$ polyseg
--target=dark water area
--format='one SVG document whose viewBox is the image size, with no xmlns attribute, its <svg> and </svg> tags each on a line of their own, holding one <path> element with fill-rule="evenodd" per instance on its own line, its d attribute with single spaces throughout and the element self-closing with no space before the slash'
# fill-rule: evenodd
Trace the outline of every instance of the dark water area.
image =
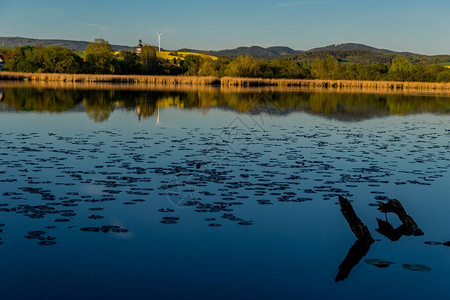
<svg viewBox="0 0 450 300">
<path fill-rule="evenodd" d="M 450 277 L 449 189 L 450 147 L 450 97 L 430 95 L 306 92 L 187 90 L 78 89 L 39 87 L 0 87 L 0 269 L 0 296 L 4 299 L 399 299 L 448 298 L 447 282 Z M 341 211 L 339 196 L 349 199 L 356 214 L 367 227 L 375 241 L 369 244 L 358 243 Z M 396 213 L 382 211 L 394 198 L 400 202 L 409 220 L 418 226 L 413 233 Z"/>
</svg>

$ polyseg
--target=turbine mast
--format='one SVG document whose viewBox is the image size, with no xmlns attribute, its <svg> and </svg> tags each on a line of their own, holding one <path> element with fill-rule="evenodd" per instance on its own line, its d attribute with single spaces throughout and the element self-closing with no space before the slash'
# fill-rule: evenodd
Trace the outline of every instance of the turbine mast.
<svg viewBox="0 0 450 300">
<path fill-rule="evenodd" d="M 163 35 L 157 32 L 156 33 L 158 37 L 159 53 L 161 50 L 161 37 Z"/>
</svg>

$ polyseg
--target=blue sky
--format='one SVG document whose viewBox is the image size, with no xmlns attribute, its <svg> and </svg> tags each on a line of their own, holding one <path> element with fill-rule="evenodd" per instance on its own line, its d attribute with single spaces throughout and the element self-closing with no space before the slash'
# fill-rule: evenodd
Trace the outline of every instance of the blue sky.
<svg viewBox="0 0 450 300">
<path fill-rule="evenodd" d="M 0 36 L 17 36 L 34 38 L 86 40 L 91 41 L 95 38 L 103 38 L 114 44 L 135 45 L 140 38 L 146 43 L 157 45 L 156 31 L 162 32 L 162 47 L 168 49 L 190 48 L 215 50 L 255 45 L 266 46 L 287 46 L 299 50 L 306 50 L 316 47 L 349 42 L 361 43 L 380 48 L 429 54 L 450 54 L 450 0 L 389 0 L 366 1 L 346 0 L 279 0 L 240 0 L 214 1 L 196 0 L 192 1 L 164 0 L 153 1 L 123 0 L 89 0 L 70 1 L 60 0 L 0 0 Z"/>
</svg>

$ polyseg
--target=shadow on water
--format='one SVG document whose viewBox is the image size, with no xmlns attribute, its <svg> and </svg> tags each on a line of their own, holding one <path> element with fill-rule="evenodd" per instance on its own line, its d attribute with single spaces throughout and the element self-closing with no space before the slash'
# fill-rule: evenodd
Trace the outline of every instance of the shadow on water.
<svg viewBox="0 0 450 300">
<path fill-rule="evenodd" d="M 117 108 L 135 112 L 139 120 L 143 118 L 153 117 L 159 108 L 174 107 L 189 109 L 206 110 L 216 108 L 249 114 L 257 114 L 264 113 L 278 115 L 285 115 L 295 112 L 304 112 L 345 121 L 358 121 L 381 116 L 423 113 L 450 114 L 450 97 L 431 95 L 346 93 L 326 92 L 306 92 L 242 91 L 233 91 L 223 92 L 219 89 L 176 91 L 153 90 L 91 89 L 84 90 L 44 87 L 5 87 L 2 96 L 2 110 L 28 111 L 58 113 L 69 111 L 85 111 L 89 118 L 97 122 L 106 121 Z M 264 99 L 270 99 L 269 106 Z"/>
</svg>

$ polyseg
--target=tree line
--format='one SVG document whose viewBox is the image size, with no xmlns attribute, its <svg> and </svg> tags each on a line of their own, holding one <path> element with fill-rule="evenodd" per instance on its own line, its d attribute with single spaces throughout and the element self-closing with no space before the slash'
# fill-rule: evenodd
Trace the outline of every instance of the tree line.
<svg viewBox="0 0 450 300">
<path fill-rule="evenodd" d="M 359 63 L 342 63 L 334 56 L 329 56 L 322 58 L 317 58 L 309 62 L 302 61 L 295 57 L 271 60 L 257 59 L 247 56 L 241 56 L 234 59 L 219 56 L 216 60 L 196 55 L 187 55 L 184 60 L 179 59 L 166 60 L 157 57 L 154 47 L 149 45 L 143 45 L 140 55 L 133 51 L 122 51 L 116 56 L 109 43 L 102 39 L 96 39 L 87 46 L 83 57 L 77 52 L 58 46 L 36 47 L 26 46 L 0 50 L 0 54 L 6 58 L 5 71 L 41 73 L 105 74 L 132 75 L 171 75 L 233 77 L 268 78 L 311 79 L 356 80 L 438 82 L 450 82 L 450 69 L 437 65 L 426 65 L 419 63 L 413 63 L 404 57 L 397 57 L 386 63 L 367 64 Z"/>
</svg>

